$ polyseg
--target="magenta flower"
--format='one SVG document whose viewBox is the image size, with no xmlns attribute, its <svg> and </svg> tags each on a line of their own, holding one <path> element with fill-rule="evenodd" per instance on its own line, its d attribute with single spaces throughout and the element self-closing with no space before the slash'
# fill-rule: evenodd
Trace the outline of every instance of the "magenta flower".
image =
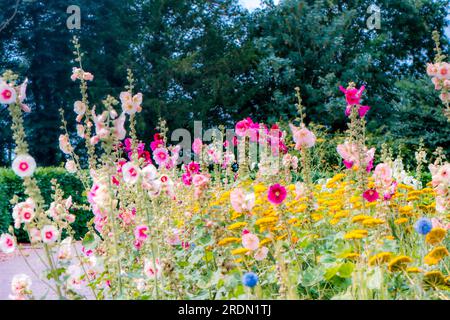
<svg viewBox="0 0 450 320">
<path fill-rule="evenodd" d="M 270 186 L 268 193 L 268 200 L 273 204 L 278 205 L 282 203 L 285 199 L 287 195 L 287 193 L 286 188 L 279 184 L 275 184 L 275 185 Z"/>
<path fill-rule="evenodd" d="M 360 104 L 360 100 L 362 96 L 363 91 L 365 90 L 365 86 L 361 86 L 360 89 L 355 88 L 345 89 L 344 87 L 340 86 L 339 88 L 345 95 L 346 101 L 348 105 L 358 105 Z"/>
<path fill-rule="evenodd" d="M 369 202 L 373 202 L 379 199 L 379 195 L 377 191 L 373 189 L 367 189 L 363 194 L 363 198 Z"/>
</svg>

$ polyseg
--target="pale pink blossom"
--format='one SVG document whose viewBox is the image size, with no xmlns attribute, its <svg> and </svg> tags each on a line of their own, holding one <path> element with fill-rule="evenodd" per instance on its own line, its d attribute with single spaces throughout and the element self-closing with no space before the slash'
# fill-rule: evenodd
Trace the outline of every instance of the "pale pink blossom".
<svg viewBox="0 0 450 320">
<path fill-rule="evenodd" d="M 232 206 L 235 211 L 240 213 L 242 212 L 251 211 L 254 206 L 255 202 L 255 197 L 254 193 L 244 193 L 244 190 L 240 188 L 237 188 L 230 192 L 230 201 Z"/>
<path fill-rule="evenodd" d="M 84 115 L 87 109 L 86 104 L 81 101 L 76 101 L 74 104 L 74 112 L 78 115 Z"/>
<path fill-rule="evenodd" d="M 242 235 L 242 243 L 243 247 L 248 249 L 251 250 L 255 250 L 259 248 L 259 241 L 258 237 L 255 234 L 249 233 Z"/>
<path fill-rule="evenodd" d="M 198 155 L 200 154 L 203 146 L 203 144 L 200 138 L 195 138 L 192 145 L 193 152 Z"/>
<path fill-rule="evenodd" d="M 73 173 L 72 174 L 77 172 L 77 169 L 75 161 L 71 160 L 67 160 L 65 164 L 65 168 L 69 173 Z"/>
<path fill-rule="evenodd" d="M 122 172 L 124 181 L 129 184 L 134 184 L 138 181 L 140 174 L 140 168 L 132 162 L 129 162 L 122 166 Z"/>
<path fill-rule="evenodd" d="M 72 150 L 72 148 L 70 144 L 70 141 L 68 135 L 62 135 L 62 133 L 59 137 L 59 147 L 62 152 L 66 154 L 70 154 Z"/>
<path fill-rule="evenodd" d="M 26 223 L 26 224 L 30 223 L 33 219 L 35 215 L 35 205 L 34 201 L 30 198 L 28 198 L 25 202 L 21 202 L 17 204 L 14 206 L 12 216 L 14 220 L 14 225 L 16 229 L 20 228 L 21 223 Z"/>
<path fill-rule="evenodd" d="M 296 144 L 294 149 L 300 150 L 304 147 L 306 148 L 310 148 L 315 145 L 316 139 L 316 137 L 313 132 L 312 132 L 305 127 L 300 128 L 293 126 L 295 125 L 290 124 L 291 132 L 292 130 L 293 139 Z"/>
<path fill-rule="evenodd" d="M 141 112 L 142 108 L 141 106 L 142 102 L 142 93 L 139 93 L 133 96 L 131 96 L 130 92 L 126 91 L 125 92 L 121 92 L 120 97 L 120 98 L 122 105 L 123 112 L 130 115 L 134 114 L 137 112 Z"/>
<path fill-rule="evenodd" d="M 153 262 L 153 259 L 148 259 L 148 258 L 144 260 L 144 274 L 150 279 L 160 278 L 162 274 L 162 267 L 158 258 L 156 258 Z"/>
<path fill-rule="evenodd" d="M 28 275 L 24 274 L 18 274 L 13 276 L 13 278 L 11 282 L 11 288 L 12 294 L 10 295 L 10 299 L 17 300 L 24 300 L 28 297 L 27 296 L 31 294 L 31 287 L 32 283 L 31 279 Z"/>
<path fill-rule="evenodd" d="M 269 251 L 267 247 L 262 247 L 257 249 L 254 255 L 255 260 L 259 261 L 264 260 L 267 256 Z"/>
<path fill-rule="evenodd" d="M 28 177 L 33 175 L 36 168 L 36 163 L 34 159 L 34 158 L 27 154 L 19 154 L 21 155 L 17 155 L 12 164 L 12 168 L 15 173 L 20 177 L 25 178 L 23 177 Z"/>
<path fill-rule="evenodd" d="M 42 241 L 45 243 L 53 243 L 57 241 L 59 235 L 59 231 L 58 230 L 55 226 L 51 225 L 46 225 L 42 228 L 41 233 Z"/>
</svg>

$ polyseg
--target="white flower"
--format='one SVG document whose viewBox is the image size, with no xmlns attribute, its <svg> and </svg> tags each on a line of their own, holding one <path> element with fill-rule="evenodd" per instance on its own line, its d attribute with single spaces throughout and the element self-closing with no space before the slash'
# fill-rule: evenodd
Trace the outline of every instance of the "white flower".
<svg viewBox="0 0 450 320">
<path fill-rule="evenodd" d="M 74 112 L 78 115 L 84 115 L 87 109 L 86 104 L 81 101 L 76 101 L 74 104 Z"/>
<path fill-rule="evenodd" d="M 14 275 L 14 276 L 11 283 L 11 288 L 13 296 L 12 298 L 18 298 L 22 297 L 27 294 L 30 293 L 30 288 L 32 284 L 31 278 L 28 275 L 24 274 L 16 274 L 18 275 Z"/>
<path fill-rule="evenodd" d="M 65 168 L 68 172 L 73 174 L 73 173 L 77 172 L 77 170 L 75 162 L 72 160 L 68 160 L 65 165 Z"/>
<path fill-rule="evenodd" d="M 0 250 L 7 254 L 12 253 L 15 249 L 15 241 L 13 237 L 9 234 L 2 234 L 0 237 Z"/>
<path fill-rule="evenodd" d="M 42 228 L 41 233 L 42 241 L 45 243 L 52 243 L 57 241 L 59 234 L 59 232 L 55 226 L 51 225 L 47 225 Z"/>
<path fill-rule="evenodd" d="M 127 162 L 122 168 L 123 178 L 126 183 L 131 184 L 135 184 L 139 178 L 140 172 L 140 168 L 132 162 Z"/>
<path fill-rule="evenodd" d="M 34 159 L 34 158 L 27 154 L 20 154 L 22 155 L 17 155 L 12 164 L 12 168 L 15 173 L 20 177 L 27 177 L 32 176 L 36 168 L 36 163 Z"/>
<path fill-rule="evenodd" d="M 6 84 L 7 83 L 4 83 L 0 84 L 0 104 L 11 104 L 16 102 L 17 94 L 15 90 L 11 87 Z"/>
</svg>

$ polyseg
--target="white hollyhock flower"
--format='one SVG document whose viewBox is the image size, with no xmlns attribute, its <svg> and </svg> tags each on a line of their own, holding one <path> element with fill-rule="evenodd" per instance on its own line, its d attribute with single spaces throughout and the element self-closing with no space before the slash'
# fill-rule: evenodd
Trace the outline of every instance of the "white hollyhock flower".
<svg viewBox="0 0 450 320">
<path fill-rule="evenodd" d="M 32 176 L 36 168 L 36 163 L 34 159 L 34 158 L 27 154 L 20 154 L 22 155 L 17 155 L 12 164 L 12 168 L 15 173 L 20 177 L 27 177 Z"/>
<path fill-rule="evenodd" d="M 7 254 L 12 253 L 15 249 L 15 241 L 14 237 L 9 234 L 2 234 L 0 237 L 0 250 L 3 252 Z"/>
</svg>

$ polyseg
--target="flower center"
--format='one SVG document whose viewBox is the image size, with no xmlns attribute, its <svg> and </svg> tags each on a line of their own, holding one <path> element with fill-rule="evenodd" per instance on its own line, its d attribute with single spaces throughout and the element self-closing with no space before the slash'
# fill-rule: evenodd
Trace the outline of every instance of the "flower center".
<svg viewBox="0 0 450 320">
<path fill-rule="evenodd" d="M 51 231 L 47 231 L 45 234 L 46 239 L 51 239 L 53 237 L 53 233 Z"/>
<path fill-rule="evenodd" d="M 4 90 L 2 93 L 3 98 L 8 99 L 12 96 L 12 94 L 10 90 Z"/>
<path fill-rule="evenodd" d="M 26 171 L 29 167 L 28 163 L 26 162 L 21 162 L 19 165 L 19 169 L 22 171 Z"/>
</svg>

